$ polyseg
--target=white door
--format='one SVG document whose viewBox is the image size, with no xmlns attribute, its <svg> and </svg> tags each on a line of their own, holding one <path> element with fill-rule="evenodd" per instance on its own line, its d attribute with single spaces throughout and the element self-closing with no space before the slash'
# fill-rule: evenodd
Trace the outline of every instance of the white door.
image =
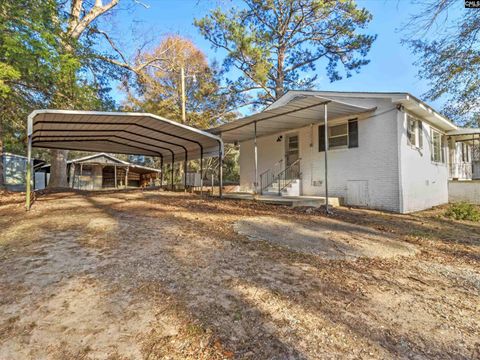
<svg viewBox="0 0 480 360">
<path fill-rule="evenodd" d="M 347 182 L 347 204 L 355 206 L 368 206 L 368 181 L 362 180 L 351 180 Z"/>
<path fill-rule="evenodd" d="M 298 134 L 291 134 L 286 136 L 285 159 L 285 169 L 290 168 L 284 175 L 286 179 L 296 179 L 299 177 L 300 167 L 300 163 L 296 161 L 299 159 L 299 138 Z"/>
</svg>

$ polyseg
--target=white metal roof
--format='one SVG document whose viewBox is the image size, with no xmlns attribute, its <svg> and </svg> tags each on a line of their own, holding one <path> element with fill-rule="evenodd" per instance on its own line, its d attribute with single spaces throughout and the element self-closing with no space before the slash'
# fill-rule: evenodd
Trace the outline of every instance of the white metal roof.
<svg viewBox="0 0 480 360">
<path fill-rule="evenodd" d="M 301 95 L 283 105 L 231 122 L 210 130 L 213 134 L 221 134 L 222 139 L 227 142 L 242 141 L 254 138 L 254 123 L 257 123 L 257 137 L 294 129 L 318 122 L 324 122 L 324 116 L 323 105 L 327 104 L 328 108 L 328 120 L 333 120 L 344 117 L 353 116 L 367 112 L 374 111 L 376 108 L 369 108 L 351 104 L 315 95 Z"/>
<path fill-rule="evenodd" d="M 403 105 L 409 111 L 429 121 L 442 130 L 448 131 L 457 129 L 457 126 L 449 119 L 437 111 L 429 105 L 408 92 L 361 92 L 329 91 L 307 90 L 290 90 L 266 109 L 269 110 L 282 105 L 301 95 L 308 96 L 315 95 L 338 100 L 343 98 L 350 99 L 365 99 L 388 98 L 394 103 Z"/>
<path fill-rule="evenodd" d="M 452 136 L 456 141 L 465 141 L 470 142 L 475 140 L 480 141 L 480 128 L 459 128 L 456 130 L 446 132 L 448 136 Z"/>
<path fill-rule="evenodd" d="M 480 128 L 459 128 L 459 129 L 447 132 L 447 135 L 455 136 L 464 135 L 473 135 L 480 134 Z"/>
<path fill-rule="evenodd" d="M 199 159 L 202 147 L 204 157 L 218 156 L 220 151 L 223 153 L 223 144 L 220 138 L 210 133 L 148 113 L 106 112 L 66 110 L 36 110 L 29 115 L 28 134 L 32 136 L 32 146 L 44 148 L 115 153 L 154 156 L 163 156 L 164 161 L 171 161 L 172 153 L 176 161 L 184 160 L 187 151 L 189 160 Z"/>
</svg>

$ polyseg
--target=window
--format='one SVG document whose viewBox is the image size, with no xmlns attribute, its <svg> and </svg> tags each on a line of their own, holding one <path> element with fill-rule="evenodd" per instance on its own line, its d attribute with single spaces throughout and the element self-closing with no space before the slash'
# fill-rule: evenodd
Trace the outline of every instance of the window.
<svg viewBox="0 0 480 360">
<path fill-rule="evenodd" d="M 341 147 L 346 147 L 348 144 L 348 126 L 347 124 L 344 124 L 340 125 L 329 127 L 328 132 L 328 140 L 329 146 L 331 149 Z"/>
<path fill-rule="evenodd" d="M 408 143 L 412 146 L 420 148 L 423 148 L 423 122 L 408 115 L 407 116 L 407 133 Z"/>
<path fill-rule="evenodd" d="M 469 162 L 469 146 L 467 144 L 463 143 L 462 142 L 461 152 L 462 158 L 462 162 Z"/>
<path fill-rule="evenodd" d="M 328 137 L 329 149 L 342 148 L 354 148 L 358 147 L 358 122 L 356 119 L 348 120 L 348 123 L 341 124 L 339 125 L 329 126 L 328 131 Z M 325 126 L 321 125 L 319 128 L 319 151 L 325 151 Z"/>
<path fill-rule="evenodd" d="M 439 132 L 432 129 L 431 131 L 432 147 L 432 161 L 442 163 L 444 163 L 445 159 L 444 160 L 443 141 L 443 137 Z"/>
</svg>

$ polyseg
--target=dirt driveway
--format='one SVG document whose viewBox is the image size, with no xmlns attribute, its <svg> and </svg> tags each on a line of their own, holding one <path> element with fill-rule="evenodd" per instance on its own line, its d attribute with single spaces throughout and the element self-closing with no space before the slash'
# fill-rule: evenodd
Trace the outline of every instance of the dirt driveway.
<svg viewBox="0 0 480 360">
<path fill-rule="evenodd" d="M 275 206 L 229 200 L 204 200 L 192 195 L 136 191 L 111 193 L 57 193 L 41 196 L 29 213 L 24 212 L 21 195 L 0 195 L 0 359 L 225 359 L 414 358 L 480 359 L 480 224 L 447 221 L 440 216 L 442 209 L 404 216 L 364 210 L 338 209 L 332 217 Z M 368 256 L 342 258 L 323 256 L 321 252 L 297 251 L 283 241 L 247 237 L 234 231 L 240 221 L 272 217 L 282 222 L 298 221 L 311 234 L 318 225 L 328 241 L 340 238 L 354 248 L 370 233 L 374 233 L 379 249 L 386 243 L 396 243 L 395 247 L 414 250 L 388 257 Z"/>
</svg>

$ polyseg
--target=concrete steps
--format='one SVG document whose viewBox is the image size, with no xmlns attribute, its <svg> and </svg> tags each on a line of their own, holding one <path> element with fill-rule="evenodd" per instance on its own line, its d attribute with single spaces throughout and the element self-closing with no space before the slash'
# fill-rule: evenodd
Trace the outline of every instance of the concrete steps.
<svg viewBox="0 0 480 360">
<path fill-rule="evenodd" d="M 280 195 L 283 196 L 300 196 L 300 179 L 296 179 L 294 180 L 280 180 L 280 183 L 278 180 L 270 185 L 267 189 L 263 191 L 263 195 L 272 196 L 279 196 L 278 190 L 280 185 L 282 189 Z"/>
</svg>

